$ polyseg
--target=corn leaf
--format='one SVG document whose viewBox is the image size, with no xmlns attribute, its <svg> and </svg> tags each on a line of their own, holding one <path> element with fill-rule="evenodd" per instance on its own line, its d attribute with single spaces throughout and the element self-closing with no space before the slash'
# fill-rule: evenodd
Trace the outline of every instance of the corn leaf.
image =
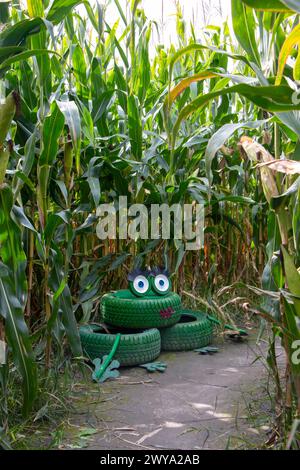
<svg viewBox="0 0 300 470">
<path fill-rule="evenodd" d="M 300 79 L 300 51 L 298 51 L 297 59 L 296 60 L 293 71 L 293 76 L 295 81 L 299 81 Z"/>
<path fill-rule="evenodd" d="M 295 303 L 294 305 L 285 298 L 283 299 L 284 311 L 284 322 L 287 329 L 290 335 L 286 335 L 286 338 L 288 346 L 288 356 L 289 354 L 291 368 L 294 374 L 298 376 L 300 375 L 300 364 L 292 360 L 292 356 L 294 352 L 293 343 L 298 340 L 299 342 L 300 336 L 300 331 L 297 326 L 295 310 Z"/>
<path fill-rule="evenodd" d="M 64 327 L 69 344 L 74 357 L 78 358 L 83 356 L 76 318 L 73 311 L 72 298 L 69 286 L 65 282 L 66 276 L 64 271 L 65 267 L 65 259 L 58 247 L 53 244 L 53 247 L 51 259 L 51 275 L 49 280 L 50 286 L 53 292 L 56 293 L 53 300 L 54 304 L 54 311 L 61 314 L 61 321 Z M 57 294 L 62 287 L 63 285 L 63 289 L 60 295 Z M 51 317 L 50 324 L 55 320 Z"/>
<path fill-rule="evenodd" d="M 0 256 L 4 264 L 8 266 L 14 274 L 14 280 L 16 292 L 20 304 L 24 307 L 26 302 L 27 294 L 25 270 L 26 264 L 26 256 L 23 250 L 22 245 L 20 229 L 11 218 L 11 212 L 13 205 L 13 196 L 10 187 L 6 185 L 2 185 L 0 192 L 0 207 L 1 211 L 0 215 L 1 219 L 0 252 Z"/>
<path fill-rule="evenodd" d="M 79 111 L 77 106 L 74 101 L 57 101 L 56 102 L 60 110 L 65 117 L 65 121 L 68 126 L 72 140 L 75 156 L 77 174 L 80 174 L 80 160 L 81 138 L 81 121 Z"/>
<path fill-rule="evenodd" d="M 193 83 L 207 79 L 215 78 L 220 76 L 221 75 L 214 72 L 208 71 L 204 71 L 186 78 L 180 81 L 170 92 L 166 100 L 168 101 L 169 106 L 173 103 L 178 96 L 188 87 Z"/>
<path fill-rule="evenodd" d="M 71 12 L 73 8 L 79 5 L 79 4 L 86 3 L 84 0 L 54 0 L 51 5 L 46 17 L 48 21 L 50 21 L 54 23 L 54 24 L 58 24 L 60 22 Z"/>
<path fill-rule="evenodd" d="M 242 0 L 242 2 L 248 6 L 257 10 L 265 11 L 284 12 L 289 12 L 291 11 L 289 7 L 288 3 L 296 3 L 298 2 L 293 2 L 274 0 Z"/>
<path fill-rule="evenodd" d="M 207 145 L 205 153 L 206 169 L 207 176 L 210 182 L 212 181 L 212 175 L 211 168 L 212 162 L 217 152 L 232 135 L 238 130 L 242 128 L 247 128 L 254 129 L 259 127 L 266 123 L 266 119 L 261 121 L 249 121 L 244 123 L 232 124 L 226 124 L 219 129 L 210 139 Z"/>
<path fill-rule="evenodd" d="M 36 368 L 33 358 L 31 344 L 27 327 L 25 322 L 23 313 L 27 297 L 26 266 L 26 257 L 22 247 L 22 240 L 21 231 L 17 224 L 11 219 L 11 211 L 13 203 L 13 196 L 11 190 L 7 185 L 3 185 L 0 190 L 0 256 L 2 261 L 0 263 L 0 312 L 5 320 L 5 331 L 15 362 L 22 377 L 24 403 L 23 404 L 23 411 L 26 416 L 31 409 L 33 404 L 37 389 Z"/>
<path fill-rule="evenodd" d="M 23 20 L 11 26 L 6 27 L 0 34 L 0 47 L 15 46 L 24 46 L 26 41 L 27 37 L 31 35 L 39 32 L 45 28 L 44 21 L 40 18 L 36 18 L 30 19 Z"/>
<path fill-rule="evenodd" d="M 281 2 L 293 11 L 299 13 L 300 13 L 300 5 L 298 0 L 281 0 Z"/>
<path fill-rule="evenodd" d="M 54 51 L 43 49 L 34 49 L 32 50 L 24 51 L 14 55 L 11 57 L 9 57 L 1 62 L 0 66 L 0 70 L 1 70 L 13 64 L 14 63 L 29 59 L 30 57 L 34 57 L 47 56 L 50 54 L 55 54 L 59 55 Z"/>
<path fill-rule="evenodd" d="M 127 100 L 128 116 L 128 122 L 129 134 L 131 146 L 131 151 L 134 158 L 138 160 L 142 157 L 142 125 L 140 117 L 139 110 L 136 99 L 133 95 L 129 95 Z"/>
<path fill-rule="evenodd" d="M 58 141 L 63 129 L 65 122 L 64 116 L 56 103 L 54 103 L 51 114 L 44 121 L 42 141 L 43 141 L 42 151 L 40 156 L 39 163 L 40 166 L 45 165 L 51 165 L 55 161 L 59 146 Z"/>
<path fill-rule="evenodd" d="M 231 4 L 232 10 L 232 15 L 233 29 L 236 37 L 238 41 L 243 48 L 247 53 L 252 61 L 259 65 L 260 63 L 260 58 L 257 46 L 255 35 L 255 20 L 252 9 L 250 9 L 244 4 L 239 0 L 232 0 Z"/>
<path fill-rule="evenodd" d="M 184 107 L 180 112 L 173 128 L 173 145 L 174 143 L 182 121 L 186 119 L 196 111 L 200 109 L 213 99 L 225 95 L 233 93 L 237 93 L 265 110 L 272 112 L 276 112 L 300 109 L 300 104 L 293 104 L 292 99 L 293 90 L 287 86 L 264 86 L 260 87 L 256 86 L 252 86 L 245 84 L 239 84 L 200 96 Z"/>
<path fill-rule="evenodd" d="M 278 60 L 278 69 L 275 83 L 278 85 L 281 83 L 284 71 L 284 68 L 288 59 L 288 58 L 292 51 L 295 46 L 299 46 L 300 42 L 300 25 L 297 25 L 287 37 L 285 40 L 280 52 Z"/>
<path fill-rule="evenodd" d="M 249 61 L 246 56 L 231 53 L 226 50 L 220 49 L 216 47 L 210 45 L 206 45 L 195 43 L 193 43 L 179 50 L 170 57 L 169 62 L 169 75 L 172 79 L 173 70 L 176 63 L 179 59 L 185 55 L 203 51 L 204 50 L 208 50 L 215 53 L 220 54 L 233 59 L 241 61 L 250 67 L 253 67 Z"/>
</svg>

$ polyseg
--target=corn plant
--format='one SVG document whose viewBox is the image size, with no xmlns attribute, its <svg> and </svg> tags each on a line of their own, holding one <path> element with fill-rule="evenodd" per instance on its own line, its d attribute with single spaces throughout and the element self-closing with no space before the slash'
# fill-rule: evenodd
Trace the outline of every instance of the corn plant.
<svg viewBox="0 0 300 470">
<path fill-rule="evenodd" d="M 299 103 L 294 100 L 295 82 L 298 78 L 298 58 L 294 48 L 299 44 L 298 9 L 293 1 L 232 1 L 233 39 L 227 23 L 199 31 L 192 25 L 190 32 L 178 3 L 177 8 L 177 46 L 151 45 L 156 23 L 148 20 L 138 0 L 128 2 L 126 10 L 115 0 L 120 19 L 111 25 L 104 5 L 73 0 L 15 2 L 0 3 L 0 77 L 5 100 L 0 106 L 0 290 L 0 335 L 9 345 L 8 365 L 0 367 L 1 384 L 4 399 L 1 414 L 6 431 L 10 423 L 7 402 L 12 360 L 22 378 L 25 415 L 38 405 L 38 380 L 51 376 L 51 370 L 59 370 L 67 357 L 82 358 L 77 324 L 97 317 L 101 295 L 107 290 L 125 286 L 127 272 L 133 265 L 166 264 L 172 273 L 175 288 L 189 290 L 195 298 L 205 289 L 208 307 L 219 313 L 214 300 L 215 287 L 242 281 L 256 287 L 262 275 L 262 289 L 266 294 L 261 311 L 272 323 L 275 335 L 281 335 L 290 359 L 292 339 L 297 337 L 297 291 L 287 273 L 290 269 L 294 280 L 300 260 L 298 250 L 298 182 L 292 175 L 283 176 L 275 169 L 267 166 L 283 154 L 296 161 L 299 154 Z M 128 203 L 161 204 L 200 202 L 205 206 L 205 246 L 203 250 L 187 253 L 181 241 L 111 240 L 100 241 L 95 234 L 97 206 L 102 202 L 117 202 L 119 196 L 128 196 Z M 297 388 L 298 372 L 288 359 L 289 383 Z M 295 412 L 291 403 L 299 392 L 288 395 L 289 415 Z M 295 56 L 295 67 L 290 67 L 288 56 Z M 266 151 L 270 162 L 259 161 Z M 246 133 L 249 140 L 239 140 Z M 254 155 L 250 158 L 250 141 Z"/>
<path fill-rule="evenodd" d="M 220 87 L 215 91 L 200 95 L 181 109 L 170 129 L 170 141 L 174 153 L 184 120 L 197 113 L 209 102 L 223 96 L 237 94 L 265 111 L 265 119 L 261 121 L 226 124 L 212 136 L 207 146 L 205 155 L 207 178 L 212 183 L 214 178 L 212 166 L 217 153 L 234 132 L 242 128 L 252 128 L 273 123 L 275 159 L 262 146 L 248 137 L 242 140 L 241 145 L 247 159 L 255 163 L 260 162 L 260 173 L 262 189 L 270 208 L 268 219 L 268 261 L 262 276 L 264 293 L 272 298 L 265 302 L 262 315 L 272 323 L 275 336 L 280 335 L 287 357 L 287 377 L 285 398 L 286 422 L 289 426 L 295 410 L 299 416 L 299 366 L 291 360 L 295 341 L 299 340 L 299 314 L 297 310 L 299 290 L 298 257 L 298 179 L 292 176 L 283 176 L 275 172 L 291 175 L 297 174 L 298 161 L 277 160 L 284 148 L 284 135 L 288 134 L 292 141 L 286 149 L 297 160 L 297 147 L 299 123 L 298 116 L 298 101 L 293 99 L 293 90 L 287 81 L 283 82 L 283 76 L 298 78 L 297 59 L 293 70 L 287 66 L 287 58 L 293 54 L 293 48 L 299 44 L 299 30 L 294 14 L 299 11 L 296 2 L 271 2 L 273 6 L 257 1 L 244 1 L 232 0 L 233 27 L 237 40 L 247 55 L 242 57 L 231 53 L 231 57 L 243 64 L 244 70 L 248 75 L 239 80 L 245 82 L 234 86 Z M 180 81 L 169 93 L 165 104 L 167 117 L 174 100 L 192 83 L 225 75 L 206 69 L 202 73 L 189 76 Z M 261 34 L 261 41 L 257 42 L 256 29 L 257 22 L 272 33 L 272 41 L 265 41 L 266 34 Z M 183 54 L 189 54 L 202 48 L 202 44 L 193 44 L 175 54 L 175 60 Z M 276 366 L 273 339 L 270 351 L 272 364 Z M 257 83 L 249 84 L 250 77 L 257 77 Z M 269 51 L 265 56 L 268 60 L 263 63 L 263 50 Z M 239 81 L 237 77 L 230 76 L 228 81 Z M 275 85 L 271 75 L 276 72 Z M 277 396 L 282 399 L 280 390 Z M 286 21 L 282 22 L 284 13 Z M 225 50 L 221 54 L 228 54 Z"/>
</svg>

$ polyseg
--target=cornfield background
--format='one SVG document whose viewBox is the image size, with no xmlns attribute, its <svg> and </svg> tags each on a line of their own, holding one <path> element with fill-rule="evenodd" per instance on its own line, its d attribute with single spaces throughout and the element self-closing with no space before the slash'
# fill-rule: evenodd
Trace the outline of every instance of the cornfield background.
<svg viewBox="0 0 300 470">
<path fill-rule="evenodd" d="M 145 264 L 165 264 L 171 272 L 175 289 L 189 293 L 201 304 L 224 320 L 228 311 L 221 306 L 221 294 L 233 295 L 240 288 L 251 301 L 251 308 L 271 330 L 268 362 L 275 378 L 278 446 L 285 446 L 286 432 L 300 415 L 300 366 L 291 361 L 294 341 L 300 339 L 300 273 L 299 135 L 300 131 L 298 90 L 300 29 L 298 2 L 291 0 L 231 0 L 231 19 L 215 25 L 186 22 L 180 1 L 176 3 L 176 38 L 169 43 L 159 42 L 159 21 L 149 20 L 139 0 L 124 3 L 114 0 L 105 5 L 74 0 L 14 0 L 0 3 L 0 78 L 0 338 L 8 344 L 6 364 L 0 366 L 1 401 L 1 446 L 9 447 L 14 438 L 11 428 L 22 419 L 27 420 L 45 405 L 44 389 L 55 390 L 60 376 L 73 367 L 82 367 L 82 354 L 77 325 L 98 317 L 99 299 L 108 290 L 125 286 L 128 269 Z M 197 201 L 205 205 L 205 248 L 197 252 L 185 252 L 184 243 L 176 240 L 119 240 L 99 241 L 95 233 L 97 205 L 117 201 L 120 195 L 128 197 L 128 203 L 186 203 Z M 276 361 L 276 340 L 279 336 L 286 353 L 285 383 L 280 382 Z M 106 13 L 111 3 L 117 12 L 115 21 Z"/>
</svg>

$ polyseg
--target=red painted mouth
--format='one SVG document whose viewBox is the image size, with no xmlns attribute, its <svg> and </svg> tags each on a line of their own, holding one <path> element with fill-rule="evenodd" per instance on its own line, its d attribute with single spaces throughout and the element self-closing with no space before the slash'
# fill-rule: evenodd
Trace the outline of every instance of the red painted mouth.
<svg viewBox="0 0 300 470">
<path fill-rule="evenodd" d="M 173 313 L 175 313 L 172 307 L 167 307 L 169 308 L 163 309 L 160 311 L 160 316 L 165 319 L 167 319 L 171 317 Z"/>
</svg>

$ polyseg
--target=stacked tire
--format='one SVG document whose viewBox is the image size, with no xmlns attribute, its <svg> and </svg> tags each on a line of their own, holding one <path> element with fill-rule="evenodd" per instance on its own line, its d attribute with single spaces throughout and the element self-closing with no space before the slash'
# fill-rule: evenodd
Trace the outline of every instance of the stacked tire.
<svg viewBox="0 0 300 470">
<path fill-rule="evenodd" d="M 121 366 L 134 366 L 147 363 L 152 361 L 160 355 L 161 347 L 161 337 L 158 329 L 151 329 L 135 332 L 131 331 L 125 332 L 123 328 L 119 345 L 115 357 L 119 362 Z M 80 327 L 80 335 L 83 348 L 90 360 L 108 355 L 112 348 L 115 341 L 118 330 L 109 327 L 109 333 L 100 325 L 89 325 Z"/>
<path fill-rule="evenodd" d="M 175 324 L 180 320 L 181 312 L 181 299 L 179 295 L 174 292 L 170 292 L 166 295 L 162 296 L 151 294 L 141 297 L 137 297 L 128 290 L 120 290 L 116 292 L 106 294 L 102 297 L 101 308 L 102 317 L 105 323 L 115 326 L 121 327 L 138 329 L 143 328 L 163 328 L 171 326 Z"/>
<path fill-rule="evenodd" d="M 181 313 L 181 317 L 178 323 L 172 327 L 161 330 L 162 351 L 187 351 L 208 346 L 211 343 L 213 335 L 213 327 L 211 322 L 205 314 L 201 312 L 196 312 L 189 310 L 183 310 Z"/>
<path fill-rule="evenodd" d="M 172 291 L 163 296 L 159 296 L 152 293 L 142 297 L 137 297 L 129 290 L 121 290 L 116 292 L 105 294 L 102 299 L 101 306 L 101 314 L 106 326 L 96 325 L 89 325 L 80 327 L 80 336 L 84 352 L 92 360 L 108 354 L 112 348 L 117 334 L 121 333 L 120 342 L 114 358 L 119 361 L 121 366 L 133 366 L 152 362 L 158 357 L 161 351 L 186 351 L 207 346 L 211 342 L 214 328 L 205 313 L 188 310 L 182 310 L 180 296 Z"/>
</svg>

